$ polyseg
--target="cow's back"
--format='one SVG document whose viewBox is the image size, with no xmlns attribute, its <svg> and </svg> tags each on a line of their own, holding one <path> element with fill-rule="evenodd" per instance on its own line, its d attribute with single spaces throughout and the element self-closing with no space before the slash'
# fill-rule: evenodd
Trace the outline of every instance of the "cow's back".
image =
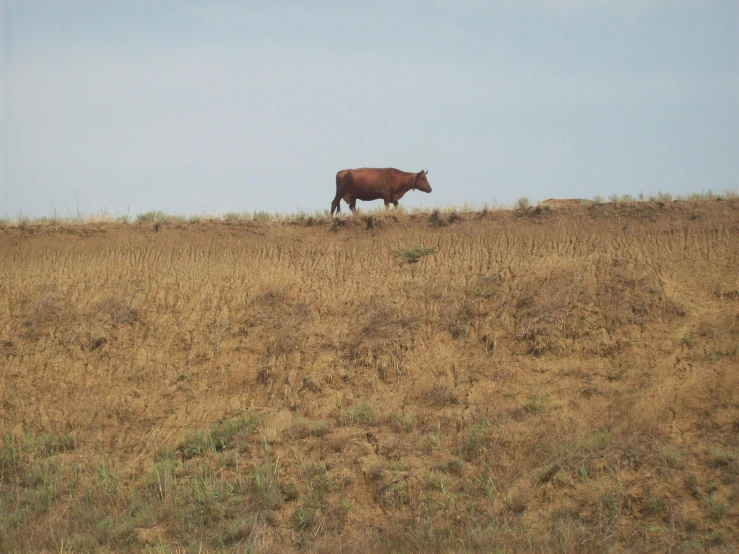
<svg viewBox="0 0 739 554">
<path fill-rule="evenodd" d="M 388 182 L 384 174 L 388 170 L 375 168 L 357 168 L 355 169 L 348 169 L 342 170 L 337 173 L 337 185 L 350 190 L 356 187 L 363 189 L 367 188 L 376 189 L 380 187 L 383 183 Z"/>
<path fill-rule="evenodd" d="M 346 169 L 342 170 L 340 170 L 336 175 L 337 182 L 341 180 L 344 180 L 350 172 L 352 170 Z"/>
<path fill-rule="evenodd" d="M 383 185 L 399 181 L 406 175 L 413 175 L 394 168 L 356 168 L 358 169 L 344 170 L 350 173 L 352 180 L 356 182 L 360 182 L 366 185 Z"/>
</svg>

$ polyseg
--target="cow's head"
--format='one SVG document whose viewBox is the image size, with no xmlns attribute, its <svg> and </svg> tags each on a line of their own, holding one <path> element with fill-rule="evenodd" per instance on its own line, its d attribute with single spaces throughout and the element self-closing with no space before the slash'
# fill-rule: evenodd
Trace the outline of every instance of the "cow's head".
<svg viewBox="0 0 739 554">
<path fill-rule="evenodd" d="M 427 193 L 431 193 L 432 191 L 431 187 L 426 177 L 428 172 L 427 170 L 423 170 L 416 174 L 414 188 Z"/>
</svg>

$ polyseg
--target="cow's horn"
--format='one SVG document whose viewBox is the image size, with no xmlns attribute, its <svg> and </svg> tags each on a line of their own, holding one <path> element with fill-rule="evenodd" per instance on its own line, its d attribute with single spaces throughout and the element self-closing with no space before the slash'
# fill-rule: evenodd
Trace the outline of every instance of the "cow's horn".
<svg viewBox="0 0 739 554">
<path fill-rule="evenodd" d="M 425 176 L 428 172 L 428 170 L 422 170 L 422 172 Z"/>
</svg>

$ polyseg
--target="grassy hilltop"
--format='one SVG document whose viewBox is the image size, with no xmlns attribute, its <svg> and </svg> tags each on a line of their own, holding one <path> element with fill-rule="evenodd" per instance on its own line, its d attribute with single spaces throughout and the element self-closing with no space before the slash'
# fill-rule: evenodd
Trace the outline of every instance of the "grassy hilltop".
<svg viewBox="0 0 739 554">
<path fill-rule="evenodd" d="M 739 198 L 695 201 L 591 204 L 461 213 L 375 214 L 335 220 L 324 217 L 177 222 L 0 225 L 0 552 L 374 552 L 599 552 L 734 552 L 739 536 Z"/>
</svg>

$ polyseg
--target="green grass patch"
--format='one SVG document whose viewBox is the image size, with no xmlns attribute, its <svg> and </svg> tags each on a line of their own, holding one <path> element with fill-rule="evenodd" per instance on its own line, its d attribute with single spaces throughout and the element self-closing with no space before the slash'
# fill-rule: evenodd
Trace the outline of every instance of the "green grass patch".
<svg viewBox="0 0 739 554">
<path fill-rule="evenodd" d="M 704 500 L 702 507 L 705 514 L 714 522 L 718 523 L 726 516 L 729 511 L 728 505 L 718 500 L 711 495 Z"/>
<path fill-rule="evenodd" d="M 200 430 L 187 433 L 183 441 L 179 444 L 178 449 L 185 459 L 201 456 L 210 451 L 219 452 L 229 448 L 241 448 L 246 438 L 257 429 L 263 426 L 265 419 L 261 416 L 250 414 L 245 414 L 241 417 L 223 422 L 215 423 L 208 432 Z"/>
<path fill-rule="evenodd" d="M 594 432 L 583 441 L 583 447 L 589 451 L 598 451 L 604 449 L 609 443 L 611 439 L 611 434 L 609 430 L 600 430 Z"/>
<path fill-rule="evenodd" d="M 41 455 L 46 456 L 51 456 L 65 451 L 72 450 L 76 447 L 76 441 L 72 436 L 66 433 L 58 434 L 50 433 L 46 433 L 39 438 L 37 442 L 37 447 Z"/>
<path fill-rule="evenodd" d="M 716 468 L 731 468 L 736 469 L 739 456 L 736 451 L 723 448 L 711 447 L 710 450 L 710 466 Z"/>
<path fill-rule="evenodd" d="M 433 253 L 438 249 L 434 246 L 430 247 L 424 247 L 418 244 L 403 248 L 399 252 L 400 256 L 408 263 L 417 263 L 422 258 Z"/>
<path fill-rule="evenodd" d="M 177 480 L 176 471 L 180 465 L 180 461 L 168 457 L 155 462 L 154 466 L 147 472 L 146 479 L 146 489 L 163 502 L 167 500 L 173 493 L 177 487 Z"/>
<path fill-rule="evenodd" d="M 391 428 L 397 432 L 409 433 L 415 428 L 416 422 L 416 415 L 403 412 L 395 412 L 389 419 L 388 423 Z"/>
<path fill-rule="evenodd" d="M 259 500 L 260 504 L 266 509 L 273 510 L 279 509 L 283 505 L 285 500 L 282 489 L 279 483 L 279 466 L 274 462 L 268 460 L 254 467 L 252 474 L 252 482 L 255 495 Z"/>
<path fill-rule="evenodd" d="M 159 210 L 150 211 L 138 214 L 136 218 L 136 223 L 159 223 L 159 224 L 163 223 L 167 220 L 168 216 L 164 212 Z"/>
<path fill-rule="evenodd" d="M 524 410 L 529 413 L 536 414 L 544 411 L 547 405 L 548 399 L 546 395 L 533 394 L 529 394 L 528 398 L 528 402 L 524 406 Z"/>
<path fill-rule="evenodd" d="M 348 422 L 355 423 L 366 426 L 370 426 L 375 423 L 375 419 L 372 407 L 364 401 L 354 407 L 350 412 L 346 412 Z"/>
<path fill-rule="evenodd" d="M 474 462 L 491 444 L 491 429 L 487 419 L 485 419 L 468 428 L 465 432 L 460 435 L 457 446 L 459 457 L 468 462 Z"/>
<path fill-rule="evenodd" d="M 662 460 L 665 465 L 670 468 L 677 469 L 684 469 L 686 464 L 686 459 L 685 454 L 675 448 L 665 448 L 662 452 Z"/>
<path fill-rule="evenodd" d="M 525 196 L 524 196 L 517 198 L 515 205 L 516 208 L 521 210 L 525 210 L 529 208 L 531 206 L 529 198 Z"/>
</svg>

